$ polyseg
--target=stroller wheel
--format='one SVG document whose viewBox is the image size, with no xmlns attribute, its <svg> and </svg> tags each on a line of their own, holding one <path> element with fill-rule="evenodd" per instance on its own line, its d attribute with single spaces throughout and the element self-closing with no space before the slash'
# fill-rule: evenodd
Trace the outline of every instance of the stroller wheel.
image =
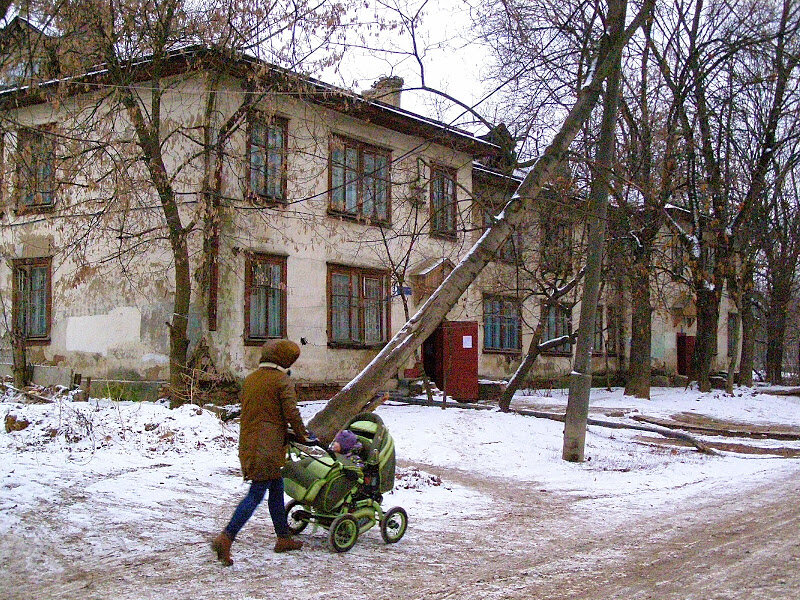
<svg viewBox="0 0 800 600">
<path fill-rule="evenodd" d="M 289 529 L 292 534 L 297 534 L 303 531 L 309 523 L 308 518 L 308 512 L 304 510 L 302 505 L 297 500 L 291 500 L 285 507 Z"/>
<path fill-rule="evenodd" d="M 380 525 L 380 529 L 383 540 L 388 544 L 398 542 L 403 536 L 407 527 L 408 519 L 406 511 L 400 507 L 394 507 L 385 512 L 384 516 L 381 520 Z"/>
<path fill-rule="evenodd" d="M 350 514 L 344 514 L 335 518 L 331 524 L 329 530 L 329 541 L 334 550 L 338 552 L 345 552 L 352 548 L 358 537 L 359 529 L 357 520 Z"/>
</svg>

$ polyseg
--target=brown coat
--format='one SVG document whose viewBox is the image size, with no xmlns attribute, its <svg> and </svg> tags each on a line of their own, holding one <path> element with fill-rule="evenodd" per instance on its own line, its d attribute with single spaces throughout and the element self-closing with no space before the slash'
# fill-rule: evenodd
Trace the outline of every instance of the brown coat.
<svg viewBox="0 0 800 600">
<path fill-rule="evenodd" d="M 287 425 L 291 425 L 295 433 L 302 438 L 307 438 L 307 433 L 297 406 L 294 385 L 289 375 L 277 367 L 288 368 L 299 355 L 299 348 L 293 342 L 286 340 L 273 340 L 265 344 L 260 367 L 245 379 L 241 392 L 242 411 L 240 421 L 239 456 L 244 480 L 264 481 L 281 477 L 281 469 L 285 463 Z M 264 363 L 274 363 L 271 367 Z"/>
</svg>

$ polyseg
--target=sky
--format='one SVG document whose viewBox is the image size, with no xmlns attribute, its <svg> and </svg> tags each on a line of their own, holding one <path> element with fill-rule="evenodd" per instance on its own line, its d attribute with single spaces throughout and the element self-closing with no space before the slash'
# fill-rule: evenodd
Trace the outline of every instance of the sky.
<svg viewBox="0 0 800 600">
<path fill-rule="evenodd" d="M 408 0 L 414 10 L 425 5 L 419 22 L 418 45 L 427 86 L 441 90 L 470 105 L 480 100 L 485 92 L 481 79 L 485 73 L 487 61 L 487 48 L 470 40 L 472 23 L 468 4 L 462 0 L 442 0 L 430 1 Z M 420 86 L 422 72 L 417 59 L 409 54 L 413 46 L 407 28 L 401 27 L 391 32 L 381 32 L 377 40 L 371 41 L 395 52 L 371 52 L 348 47 L 340 64 L 323 74 L 322 78 L 326 81 L 344 86 L 357 91 L 368 89 L 377 78 L 386 75 L 398 75 L 404 78 L 406 89 Z M 402 95 L 401 106 L 408 110 L 446 121 L 458 118 L 463 111 L 431 93 L 408 89 Z M 391 11 L 383 10 L 384 18 L 396 18 Z"/>
</svg>

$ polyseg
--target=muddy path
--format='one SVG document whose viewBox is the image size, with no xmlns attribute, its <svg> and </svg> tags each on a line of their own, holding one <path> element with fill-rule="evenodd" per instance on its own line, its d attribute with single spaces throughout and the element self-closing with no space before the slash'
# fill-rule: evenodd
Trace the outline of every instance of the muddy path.
<svg viewBox="0 0 800 600">
<path fill-rule="evenodd" d="M 235 566 L 226 569 L 214 561 L 206 541 L 226 519 L 236 498 L 200 486 L 185 498 L 143 505 L 124 524 L 114 520 L 116 498 L 88 497 L 81 492 L 87 483 L 63 487 L 58 502 L 44 502 L 0 541 L 0 599 L 25 599 L 274 598 L 422 599 L 429 598 L 488 599 L 647 599 L 797 599 L 800 595 L 800 482 L 795 478 L 777 480 L 742 493 L 694 500 L 655 511 L 609 511 L 576 499 L 555 495 L 529 483 L 522 485 L 500 478 L 491 479 L 419 465 L 428 472 L 491 498 L 491 503 L 478 510 L 460 509 L 434 522 L 412 512 L 408 535 L 396 545 L 385 546 L 376 531 L 367 532 L 348 554 L 332 554 L 322 531 L 303 536 L 307 545 L 300 553 L 277 555 L 270 551 L 274 539 L 266 517 L 253 520 L 234 546 Z"/>
</svg>

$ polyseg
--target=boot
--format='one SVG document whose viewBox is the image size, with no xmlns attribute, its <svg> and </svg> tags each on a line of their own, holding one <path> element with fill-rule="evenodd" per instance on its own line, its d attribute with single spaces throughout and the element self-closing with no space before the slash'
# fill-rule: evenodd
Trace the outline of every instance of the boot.
<svg viewBox="0 0 800 600">
<path fill-rule="evenodd" d="M 274 548 L 274 552 L 279 553 L 301 549 L 303 545 L 302 541 L 292 539 L 292 538 L 287 536 L 285 537 L 278 537 Z"/>
<path fill-rule="evenodd" d="M 230 552 L 231 552 L 231 546 L 233 541 L 226 531 L 223 531 L 211 541 L 211 549 L 216 553 L 218 559 L 224 566 L 231 566 L 233 563 Z"/>
</svg>

